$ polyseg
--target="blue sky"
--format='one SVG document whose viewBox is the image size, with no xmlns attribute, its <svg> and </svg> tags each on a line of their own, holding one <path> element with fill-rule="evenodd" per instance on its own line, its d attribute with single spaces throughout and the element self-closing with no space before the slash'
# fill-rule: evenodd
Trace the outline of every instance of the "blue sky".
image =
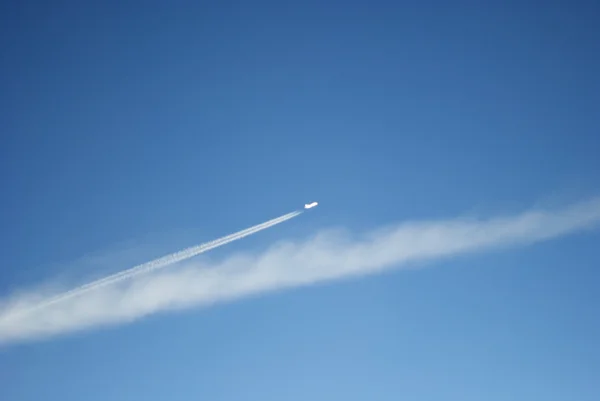
<svg viewBox="0 0 600 401">
<path fill-rule="evenodd" d="M 240 251 L 262 252 L 279 239 L 301 239 L 332 226 L 360 232 L 404 221 L 452 219 L 463 214 L 516 214 L 539 204 L 573 201 L 599 194 L 600 150 L 600 34 L 597 27 L 598 8 L 590 2 L 508 2 L 502 5 L 434 2 L 227 2 L 218 6 L 193 2 L 54 2 L 24 2 L 0 5 L 0 74 L 2 206 L 0 230 L 4 242 L 0 284 L 1 297 L 57 277 L 99 276 L 279 216 L 315 199 L 321 202 L 317 210 L 204 256 L 218 260 Z M 4 400 L 208 399 L 215 400 L 337 399 L 356 400 L 597 400 L 600 366 L 599 271 L 598 232 L 577 233 L 534 245 L 431 261 L 422 269 L 404 270 L 255 296 L 206 308 L 155 314 L 128 324 L 98 328 L 0 349 L 0 398 Z M 81 259 L 91 254 L 103 256 L 97 265 Z"/>
</svg>

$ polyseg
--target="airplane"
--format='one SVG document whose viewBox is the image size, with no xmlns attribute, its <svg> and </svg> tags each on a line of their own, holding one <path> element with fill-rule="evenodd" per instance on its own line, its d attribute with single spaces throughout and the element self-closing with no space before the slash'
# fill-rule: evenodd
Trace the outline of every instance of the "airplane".
<svg viewBox="0 0 600 401">
<path fill-rule="evenodd" d="M 311 202 L 313 203 L 305 204 L 304 208 L 307 209 L 313 208 L 314 207 L 318 205 L 318 202 Z"/>
</svg>

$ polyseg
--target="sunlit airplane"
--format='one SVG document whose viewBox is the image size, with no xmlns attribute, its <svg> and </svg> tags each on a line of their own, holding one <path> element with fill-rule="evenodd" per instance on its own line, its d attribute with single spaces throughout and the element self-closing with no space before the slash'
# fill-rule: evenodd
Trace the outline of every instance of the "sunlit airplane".
<svg viewBox="0 0 600 401">
<path fill-rule="evenodd" d="M 307 209 L 313 208 L 314 207 L 318 205 L 318 202 L 313 202 L 309 204 L 305 204 L 304 208 Z"/>
</svg>

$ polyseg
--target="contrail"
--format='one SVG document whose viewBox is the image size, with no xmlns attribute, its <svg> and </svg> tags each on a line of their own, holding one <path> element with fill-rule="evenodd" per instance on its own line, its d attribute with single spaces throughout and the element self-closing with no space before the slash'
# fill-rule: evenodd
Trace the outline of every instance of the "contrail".
<svg viewBox="0 0 600 401">
<path fill-rule="evenodd" d="M 190 258 L 207 251 L 253 234 L 273 226 L 291 219 L 304 212 L 302 211 L 295 211 L 254 226 L 220 238 L 209 242 L 194 246 L 185 249 L 162 257 L 133 267 L 98 280 L 85 284 L 73 289 L 55 296 L 39 304 L 28 310 L 28 312 L 32 312 L 59 302 L 81 295 L 90 291 L 128 279 L 138 275 L 169 266 L 173 264 Z"/>
<path fill-rule="evenodd" d="M 305 239 L 279 241 L 264 252 L 236 254 L 217 262 L 193 262 L 178 269 L 164 269 L 160 274 L 137 277 L 131 280 L 131 285 L 109 287 L 108 284 L 179 261 L 294 217 L 300 213 L 295 212 L 211 242 L 187 249 L 77 288 L 42 303 L 57 303 L 39 313 L 24 313 L 40 305 L 41 290 L 33 289 L 0 300 L 0 344 L 44 338 L 94 327 L 130 322 L 155 313 L 194 307 L 207 307 L 216 303 L 230 301 L 257 294 L 378 273 L 422 262 L 485 251 L 505 249 L 533 244 L 600 227 L 600 196 L 559 208 L 547 209 L 534 208 L 517 214 L 483 218 L 462 216 L 443 220 L 407 221 L 384 225 L 365 232 L 354 232 L 342 229 L 320 231 Z M 71 298 L 84 292 L 85 296 Z"/>
</svg>

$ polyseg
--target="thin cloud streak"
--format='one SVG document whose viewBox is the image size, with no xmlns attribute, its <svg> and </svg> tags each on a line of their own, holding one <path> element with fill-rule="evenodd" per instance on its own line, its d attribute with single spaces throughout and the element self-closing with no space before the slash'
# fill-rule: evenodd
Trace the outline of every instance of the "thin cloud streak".
<svg viewBox="0 0 600 401">
<path fill-rule="evenodd" d="M 152 271 L 167 267 L 213 249 L 244 238 L 281 223 L 300 215 L 303 211 L 295 211 L 271 220 L 237 232 L 218 239 L 182 250 L 142 264 L 81 286 L 57 295 L 36 305 L 31 309 L 23 312 L 30 313 L 36 310 L 46 308 L 51 305 L 59 302 L 63 302 L 68 299 L 80 296 L 85 293 L 135 277 L 141 274 L 147 274 Z"/>
<path fill-rule="evenodd" d="M 512 216 L 488 219 L 460 218 L 450 220 L 404 223 L 379 229 L 360 235 L 354 235 L 344 230 L 325 230 L 306 240 L 298 242 L 286 241 L 276 244 L 261 254 L 241 254 L 232 256 L 219 263 L 188 263 L 172 270 L 137 277 L 130 282 L 98 289 L 83 296 L 52 305 L 43 311 L 25 315 L 20 313 L 32 306 L 32 299 L 39 299 L 40 295 L 34 291 L 22 293 L 0 304 L 0 341 L 5 343 L 38 339 L 97 326 L 129 322 L 153 313 L 196 306 L 208 306 L 217 302 L 229 301 L 253 294 L 378 272 L 412 263 L 497 248 L 525 245 L 596 227 L 600 222 L 600 197 L 557 210 L 535 210 Z"/>
</svg>

